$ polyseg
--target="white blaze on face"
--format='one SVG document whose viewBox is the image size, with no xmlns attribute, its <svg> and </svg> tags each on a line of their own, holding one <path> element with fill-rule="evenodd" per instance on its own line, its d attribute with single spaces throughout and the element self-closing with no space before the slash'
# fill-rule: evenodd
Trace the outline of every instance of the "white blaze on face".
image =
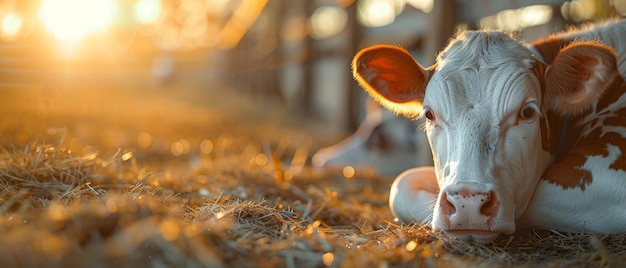
<svg viewBox="0 0 626 268">
<path fill-rule="evenodd" d="M 445 199 L 450 195 L 449 189 L 461 187 L 476 193 L 492 193 L 495 204 L 495 215 L 489 216 L 483 230 L 510 233 L 515 229 L 514 221 L 525 210 L 537 182 L 549 161 L 549 154 L 542 150 L 542 140 L 540 126 L 540 116 L 541 90 L 538 78 L 531 71 L 533 60 L 528 49 L 503 34 L 485 34 L 470 33 L 459 39 L 440 55 L 437 68 L 428 84 L 423 104 L 427 119 L 426 129 L 432 148 L 440 192 L 434 212 L 433 225 L 435 229 L 452 230 L 456 228 L 445 210 L 447 201 L 455 209 L 456 203 Z M 462 229 L 473 229 L 480 226 L 462 225 Z"/>
</svg>

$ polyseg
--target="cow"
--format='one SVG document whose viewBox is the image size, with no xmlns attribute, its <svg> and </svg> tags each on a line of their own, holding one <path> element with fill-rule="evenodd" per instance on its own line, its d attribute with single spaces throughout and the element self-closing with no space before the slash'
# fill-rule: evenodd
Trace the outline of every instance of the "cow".
<svg viewBox="0 0 626 268">
<path fill-rule="evenodd" d="M 389 205 L 394 216 L 403 223 L 424 222 L 452 237 L 484 243 L 491 243 L 501 234 L 511 234 L 519 227 L 590 233 L 621 233 L 626 232 L 626 107 L 626 85 L 618 67 L 618 56 L 613 48 L 593 39 L 569 38 L 567 34 L 557 35 L 528 46 L 508 34 L 498 31 L 464 31 L 458 33 L 438 55 L 435 64 L 427 68 L 421 66 L 401 46 L 377 45 L 360 50 L 352 61 L 353 76 L 364 90 L 382 105 L 392 111 L 411 118 L 426 118 L 424 127 L 432 152 L 434 165 L 414 168 L 399 175 L 391 185 Z M 616 23 L 617 37 L 626 36 L 624 23 Z M 626 40 L 617 39 L 607 42 L 621 50 Z M 607 24 L 596 31 L 613 27 Z"/>
<path fill-rule="evenodd" d="M 417 166 L 432 165 L 432 157 L 423 131 L 414 132 L 416 127 L 422 121 L 416 121 L 393 115 L 390 111 L 383 109 L 371 99 L 366 99 L 365 104 L 366 116 L 354 133 L 335 144 L 320 149 L 312 156 L 312 164 L 315 168 L 337 170 L 350 166 L 356 169 L 362 169 L 373 168 L 381 177 L 393 178 L 408 169 Z M 617 22 L 613 21 L 602 24 L 591 24 L 575 31 L 568 31 L 533 44 L 530 49 L 557 49 L 566 42 L 576 39 L 599 40 L 606 44 L 619 44 L 620 39 L 619 34 L 626 26 L 626 22 Z M 626 57 L 620 57 L 618 66 L 622 75 L 626 74 Z M 626 55 L 626 46 L 618 46 L 616 52 L 620 55 Z"/>
<path fill-rule="evenodd" d="M 337 143 L 320 149 L 312 156 L 312 165 L 317 168 L 334 170 L 350 166 L 357 169 L 373 168 L 379 176 L 387 178 L 394 178 L 404 171 L 417 165 L 432 165 L 432 158 L 424 132 L 415 132 L 415 122 L 406 118 L 396 116 L 370 99 L 366 99 L 365 103 L 366 116 L 354 133 Z"/>
</svg>

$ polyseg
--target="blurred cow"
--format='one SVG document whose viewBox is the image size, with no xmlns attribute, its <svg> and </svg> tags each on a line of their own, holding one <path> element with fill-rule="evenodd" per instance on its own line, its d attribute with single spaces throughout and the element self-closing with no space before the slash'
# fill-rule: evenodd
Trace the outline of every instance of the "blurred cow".
<svg viewBox="0 0 626 268">
<path fill-rule="evenodd" d="M 312 162 L 315 167 L 337 169 L 349 166 L 359 169 L 370 167 L 375 169 L 379 175 L 392 178 L 412 167 L 424 165 L 432 165 L 432 157 L 424 131 L 417 131 L 418 126 L 424 121 L 416 121 L 397 116 L 368 99 L 366 103 L 366 116 L 355 133 L 336 144 L 321 149 L 312 157 Z"/>
</svg>

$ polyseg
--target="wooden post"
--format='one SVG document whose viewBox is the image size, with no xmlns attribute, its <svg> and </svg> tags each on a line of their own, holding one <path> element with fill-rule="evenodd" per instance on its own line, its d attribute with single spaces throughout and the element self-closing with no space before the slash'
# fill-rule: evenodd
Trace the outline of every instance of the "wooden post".
<svg viewBox="0 0 626 268">
<path fill-rule="evenodd" d="M 437 54 L 447 43 L 450 37 L 454 34 L 456 23 L 457 14 L 456 13 L 457 5 L 455 0 L 434 0 L 433 8 L 428 15 L 428 20 L 429 24 L 426 32 L 423 49 L 424 49 L 425 55 L 423 63 L 424 66 L 430 66 L 435 62 L 435 58 Z"/>
<path fill-rule="evenodd" d="M 347 91 L 347 98 L 348 101 L 346 110 L 347 120 L 347 130 L 351 131 L 356 130 L 359 125 L 359 114 L 363 104 L 360 95 L 362 91 L 354 80 L 350 77 L 346 79 L 345 87 Z M 350 35 L 349 42 L 347 46 L 352 54 L 348 56 L 348 61 L 346 64 L 346 68 L 350 68 L 350 65 L 352 57 L 360 47 L 359 46 L 361 39 L 362 29 L 357 20 L 357 1 L 355 1 L 347 7 L 348 19 L 347 29 Z"/>
</svg>

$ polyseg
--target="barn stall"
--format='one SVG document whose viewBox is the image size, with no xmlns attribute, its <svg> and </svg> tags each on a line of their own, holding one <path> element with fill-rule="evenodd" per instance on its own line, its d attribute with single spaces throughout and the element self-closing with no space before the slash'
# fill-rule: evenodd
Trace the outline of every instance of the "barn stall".
<svg viewBox="0 0 626 268">
<path fill-rule="evenodd" d="M 348 65 L 352 55 L 361 47 L 380 42 L 401 44 L 427 63 L 457 26 L 472 29 L 487 27 L 516 31 L 529 41 L 565 26 L 619 14 L 623 4 L 617 1 L 479 1 L 355 1 L 96 1 L 90 6 L 69 0 L 53 5 L 51 1 L 2 1 L 2 36 L 0 82 L 0 218 L 1 242 L 0 263 L 3 267 L 62 266 L 267 267 L 444 266 L 619 266 L 626 263 L 625 235 L 570 234 L 535 230 L 520 230 L 511 236 L 501 236 L 493 244 L 483 245 L 452 239 L 425 226 L 397 224 L 387 206 L 392 177 L 378 175 L 376 170 L 348 166 L 338 169 L 311 168 L 311 156 L 320 148 L 340 140 L 354 130 L 363 116 L 363 95 L 352 80 Z M 552 17 L 524 22 L 523 13 L 532 11 Z M 94 24 L 81 23 L 87 13 Z M 69 17 L 74 23 L 62 23 Z"/>
</svg>

